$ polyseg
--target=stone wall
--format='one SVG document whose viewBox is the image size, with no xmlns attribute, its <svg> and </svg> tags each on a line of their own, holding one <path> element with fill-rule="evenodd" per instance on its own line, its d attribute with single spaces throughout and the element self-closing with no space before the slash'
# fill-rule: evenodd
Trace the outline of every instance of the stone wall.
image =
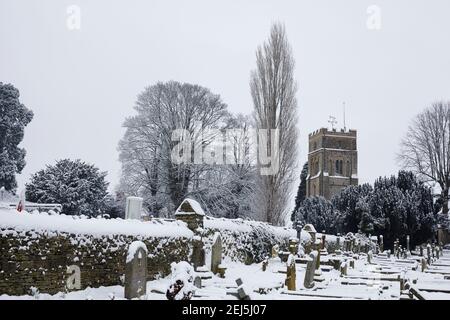
<svg viewBox="0 0 450 320">
<path fill-rule="evenodd" d="M 231 219 L 206 217 L 204 222 L 205 234 L 205 250 L 209 255 L 212 242 L 212 238 L 215 232 L 220 232 L 222 240 L 222 244 L 225 256 L 233 261 L 238 261 L 246 264 L 257 263 L 261 262 L 266 256 L 270 256 L 272 247 L 277 244 L 283 252 L 288 250 L 288 242 L 290 237 L 296 237 L 296 231 L 289 228 L 272 226 L 262 222 L 252 221 L 248 221 L 240 219 Z"/>
<path fill-rule="evenodd" d="M 97 238 L 93 236 L 84 236 L 62 233 L 56 235 L 37 234 L 33 232 L 17 232 L 13 230 L 0 229 L 2 235 L 0 239 L 0 294 L 17 295 L 30 294 L 30 287 L 36 287 L 39 291 L 52 294 L 66 291 L 67 280 L 70 275 L 67 271 L 67 267 L 74 265 L 80 268 L 81 288 L 117 285 L 122 284 L 125 267 L 126 252 L 130 243 L 135 240 L 141 240 L 146 244 L 149 252 L 148 261 L 148 276 L 150 280 L 170 273 L 170 263 L 174 261 L 187 260 L 189 252 L 188 239 L 184 238 L 171 239 L 167 238 L 149 238 L 119 235 L 114 235 Z"/>
</svg>

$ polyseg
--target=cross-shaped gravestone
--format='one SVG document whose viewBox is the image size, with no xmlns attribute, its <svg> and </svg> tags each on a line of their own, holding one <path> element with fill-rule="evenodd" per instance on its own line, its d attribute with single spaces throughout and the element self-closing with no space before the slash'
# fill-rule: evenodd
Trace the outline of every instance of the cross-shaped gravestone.
<svg viewBox="0 0 450 320">
<path fill-rule="evenodd" d="M 126 259 L 125 278 L 125 298 L 128 299 L 138 298 L 146 294 L 147 268 L 147 247 L 143 242 L 139 241 L 134 241 L 129 247 Z"/>
</svg>

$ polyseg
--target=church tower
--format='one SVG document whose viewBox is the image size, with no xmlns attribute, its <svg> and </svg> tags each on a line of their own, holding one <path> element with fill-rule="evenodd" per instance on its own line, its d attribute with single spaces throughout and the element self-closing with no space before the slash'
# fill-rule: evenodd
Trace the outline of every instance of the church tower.
<svg viewBox="0 0 450 320">
<path fill-rule="evenodd" d="M 347 131 L 344 129 L 339 130 L 333 129 L 322 128 L 309 135 L 308 172 L 306 189 L 306 196 L 322 196 L 329 200 L 336 194 L 349 185 L 358 185 L 357 164 L 357 134 L 356 130 L 351 130 Z"/>
</svg>

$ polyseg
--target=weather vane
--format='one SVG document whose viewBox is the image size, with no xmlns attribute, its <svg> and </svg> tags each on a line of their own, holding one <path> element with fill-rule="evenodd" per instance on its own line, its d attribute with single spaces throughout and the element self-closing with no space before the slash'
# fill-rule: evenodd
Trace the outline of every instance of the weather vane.
<svg viewBox="0 0 450 320">
<path fill-rule="evenodd" d="M 330 123 L 333 130 L 335 129 L 335 126 L 337 123 L 336 117 L 332 116 L 329 116 L 329 118 L 328 122 Z"/>
</svg>

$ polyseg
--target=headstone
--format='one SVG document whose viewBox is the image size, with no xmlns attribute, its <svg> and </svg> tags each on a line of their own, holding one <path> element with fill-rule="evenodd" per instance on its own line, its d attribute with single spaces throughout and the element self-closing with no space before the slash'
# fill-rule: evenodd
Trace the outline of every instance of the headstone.
<svg viewBox="0 0 450 320">
<path fill-rule="evenodd" d="M 239 279 L 236 279 L 236 283 L 238 286 L 237 293 L 238 291 L 238 296 L 240 300 L 250 300 L 250 297 L 246 291 L 243 285 L 243 282 L 241 278 L 237 278 Z"/>
<path fill-rule="evenodd" d="M 269 263 L 269 259 L 267 256 L 262 262 L 262 271 L 266 271 L 267 267 Z"/>
<path fill-rule="evenodd" d="M 127 197 L 126 202 L 126 207 L 125 218 L 128 219 L 136 219 L 140 221 L 141 217 L 143 198 L 137 197 Z"/>
<path fill-rule="evenodd" d="M 435 249 L 436 253 L 435 256 L 436 254 L 436 259 L 439 259 L 440 257 L 439 247 L 436 247 Z"/>
<path fill-rule="evenodd" d="M 204 244 L 202 240 L 199 236 L 194 236 L 194 238 L 192 242 L 192 249 L 191 262 L 194 268 L 194 270 L 197 270 L 197 268 L 205 265 L 205 255 Z"/>
<path fill-rule="evenodd" d="M 308 258 L 305 274 L 304 283 L 304 287 L 306 288 L 310 288 L 314 287 L 314 278 L 316 266 L 317 261 L 316 263 L 318 252 L 316 251 L 312 251 L 314 252 L 311 252 Z"/>
<path fill-rule="evenodd" d="M 287 265 L 287 272 L 285 284 L 286 284 L 288 290 L 295 291 L 296 289 L 296 271 L 295 256 L 291 253 L 288 258 Z"/>
<path fill-rule="evenodd" d="M 367 260 L 368 264 L 371 264 L 372 262 L 373 254 L 371 250 L 370 250 L 367 255 Z"/>
<path fill-rule="evenodd" d="M 315 268 L 316 266 L 316 270 L 320 270 L 320 261 L 321 253 L 319 249 L 317 252 L 316 264 Z"/>
<path fill-rule="evenodd" d="M 406 247 L 407 253 L 410 252 L 410 237 L 411 236 L 407 235 L 406 240 Z"/>
<path fill-rule="evenodd" d="M 336 245 L 339 250 L 340 247 L 340 235 L 338 232 L 336 239 Z"/>
<path fill-rule="evenodd" d="M 216 274 L 218 272 L 218 268 L 219 266 L 222 262 L 222 244 L 221 237 L 219 232 L 214 233 L 213 242 L 211 249 L 211 269 L 212 273 Z"/>
<path fill-rule="evenodd" d="M 125 290 L 125 295 L 123 296 L 127 299 L 131 299 L 138 298 L 146 294 L 147 272 L 147 247 L 143 242 L 139 241 L 134 241 L 129 247 L 126 259 L 125 276 L 125 282 L 124 286 Z"/>
<path fill-rule="evenodd" d="M 289 241 L 289 252 L 294 255 L 297 255 L 298 251 L 298 247 L 299 241 L 297 238 L 290 238 Z"/>
<path fill-rule="evenodd" d="M 424 256 L 423 258 L 422 256 L 421 261 L 421 271 L 424 272 L 427 267 L 427 261 Z"/>
<path fill-rule="evenodd" d="M 429 243 L 427 246 L 427 262 L 430 266 L 431 264 L 431 246 Z"/>
<path fill-rule="evenodd" d="M 200 276 L 196 276 L 194 280 L 194 286 L 198 288 L 201 288 L 202 287 L 201 278 Z"/>
<path fill-rule="evenodd" d="M 342 262 L 340 266 L 340 275 L 342 276 L 346 276 L 347 274 L 347 270 L 348 266 L 347 262 Z"/>
<path fill-rule="evenodd" d="M 272 245 L 271 256 L 273 258 L 278 258 L 279 252 L 279 247 L 278 245 L 274 245 L 273 247 Z"/>
<path fill-rule="evenodd" d="M 322 250 L 325 249 L 326 245 L 326 235 L 324 234 L 322 235 L 322 239 L 321 248 Z"/>
<path fill-rule="evenodd" d="M 353 259 L 352 258 L 349 262 L 349 264 L 350 268 L 354 269 L 355 267 L 355 260 Z"/>
<path fill-rule="evenodd" d="M 316 230 L 312 224 L 306 224 L 303 228 L 302 230 L 310 234 L 311 238 L 311 242 L 314 244 L 316 240 Z"/>
</svg>

